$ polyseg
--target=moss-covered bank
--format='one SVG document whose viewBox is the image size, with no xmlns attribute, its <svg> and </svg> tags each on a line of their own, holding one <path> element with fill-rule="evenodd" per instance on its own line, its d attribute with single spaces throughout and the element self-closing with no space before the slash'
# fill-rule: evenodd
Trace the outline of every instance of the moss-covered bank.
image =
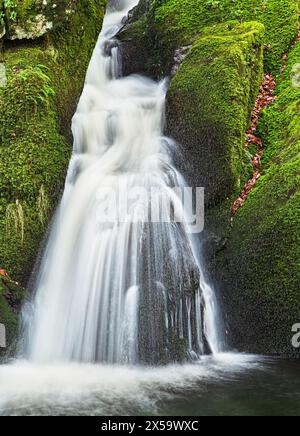
<svg viewBox="0 0 300 436">
<path fill-rule="evenodd" d="M 224 249 L 217 253 L 214 274 L 218 276 L 217 282 L 222 284 L 222 292 L 224 296 L 228 325 L 231 331 L 231 342 L 241 350 L 261 353 L 268 352 L 272 353 L 299 356 L 299 352 L 293 348 L 291 342 L 291 327 L 300 320 L 300 191 L 300 83 L 299 79 L 300 47 L 299 43 L 291 50 L 287 68 L 278 82 L 277 91 L 277 100 L 263 115 L 259 130 L 265 146 L 265 153 L 263 163 L 263 175 L 246 203 L 235 218 L 230 232 L 226 234 L 227 242 Z"/>
<path fill-rule="evenodd" d="M 6 269 L 14 279 L 25 285 L 28 279 L 50 219 L 59 199 L 71 150 L 71 119 L 81 92 L 88 63 L 100 30 L 106 6 L 106 0 L 84 0 L 79 2 L 71 1 L 62 2 L 53 7 L 56 2 L 24 1 L 13 2 L 15 7 L 6 10 L 6 34 L 3 39 L 3 49 L 0 56 L 0 64 L 2 75 L 0 90 L 0 267 Z M 18 43 L 9 41 L 16 26 L 24 28 L 35 20 L 31 17 L 38 17 L 41 12 L 40 7 L 53 24 L 42 38 L 28 40 L 27 35 Z M 9 339 L 11 336 L 14 317 L 7 319 Z M 2 299 L 0 310 L 0 321 L 4 314 L 5 306 Z"/>
<path fill-rule="evenodd" d="M 205 187 L 207 205 L 216 204 L 238 189 L 249 175 L 250 168 L 249 157 L 244 150 L 244 136 L 262 77 L 262 71 L 264 27 L 259 23 L 252 22 L 243 24 L 231 23 L 208 28 L 205 35 L 197 39 L 175 76 L 171 82 L 167 100 L 167 131 L 180 145 L 177 165 L 185 174 L 193 186 Z"/>
<path fill-rule="evenodd" d="M 206 28 L 228 21 L 236 20 L 241 23 L 252 21 L 257 21 L 263 24 L 266 30 L 264 39 L 265 55 L 265 70 L 277 72 L 282 62 L 281 57 L 286 52 L 297 33 L 298 23 L 298 0 L 292 0 L 162 0 L 143 0 L 144 7 L 138 9 L 133 18 L 139 18 L 129 25 L 120 35 L 120 39 L 124 42 L 125 60 L 125 70 L 129 72 L 136 70 L 152 75 L 161 76 L 169 72 L 173 63 L 175 50 L 191 44 L 194 40 L 206 32 Z M 135 41 L 132 47 L 131 41 Z M 147 50 L 142 49 L 147 46 Z"/>
</svg>

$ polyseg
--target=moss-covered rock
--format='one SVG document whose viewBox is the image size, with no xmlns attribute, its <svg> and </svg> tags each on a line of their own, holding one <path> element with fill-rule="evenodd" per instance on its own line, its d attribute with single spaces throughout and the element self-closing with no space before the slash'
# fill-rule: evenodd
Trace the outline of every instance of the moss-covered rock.
<svg viewBox="0 0 300 436">
<path fill-rule="evenodd" d="M 247 201 L 234 219 L 230 232 L 222 235 L 228 239 L 223 248 L 215 255 L 215 266 L 211 273 L 221 290 L 224 300 L 228 325 L 230 332 L 230 342 L 243 351 L 288 355 L 298 357 L 300 353 L 291 346 L 292 325 L 300 321 L 300 219 L 300 115 L 300 85 L 299 81 L 300 47 L 299 42 L 290 53 L 288 65 L 277 86 L 277 100 L 263 115 L 259 129 L 266 149 L 263 164 L 263 175 Z"/>
<path fill-rule="evenodd" d="M 6 332 L 7 348 L 4 349 L 0 348 L 0 358 L 7 353 L 14 340 L 18 330 L 19 321 L 18 320 L 18 316 L 20 309 L 21 302 L 25 294 L 25 290 L 16 283 L 12 281 L 8 278 L 4 278 L 0 276 L 0 323 L 5 326 Z"/>
<path fill-rule="evenodd" d="M 17 46 L 6 44 L 0 60 L 5 67 L 7 79 L 6 86 L 0 88 L 0 256 L 0 265 L 11 273 L 13 277 L 25 284 L 28 278 L 50 218 L 59 198 L 71 149 L 70 143 L 71 135 L 70 127 L 71 119 L 83 85 L 86 69 L 101 26 L 106 4 L 105 0 L 87 0 L 74 3 L 75 9 L 63 26 L 51 31 L 48 36 L 36 43 L 25 42 Z M 29 2 L 23 2 L 25 7 Z"/>
<path fill-rule="evenodd" d="M 177 0 L 143 0 L 148 2 L 148 6 L 139 11 L 146 10 L 146 14 L 137 13 L 138 20 L 131 22 L 119 37 L 123 41 L 125 56 L 125 72 L 144 72 L 151 75 L 164 75 L 170 72 L 173 63 L 174 53 L 177 49 L 190 44 L 209 27 L 231 20 L 237 20 L 241 23 L 254 20 L 263 24 L 266 30 L 264 42 L 265 46 L 265 70 L 270 71 L 279 71 L 282 56 L 288 49 L 291 42 L 297 34 L 298 22 L 298 0 Z M 135 48 L 129 43 L 135 39 Z M 130 63 L 127 59 L 135 60 Z M 142 49 L 147 46 L 147 50 Z"/>
<path fill-rule="evenodd" d="M 206 34 L 196 40 L 171 83 L 167 99 L 167 131 L 180 145 L 180 151 L 176 164 L 184 173 L 192 186 L 205 187 L 207 205 L 213 205 L 224 199 L 238 189 L 251 172 L 250 160 L 244 149 L 245 133 L 263 74 L 262 65 L 264 28 L 261 24 L 253 22 L 241 24 L 231 22 L 227 24 L 207 29 Z"/>
<path fill-rule="evenodd" d="M 33 39 L 41 37 L 53 29 L 66 25 L 67 22 L 72 20 L 72 15 L 77 13 L 78 2 L 75 0 L 61 0 L 58 2 L 54 0 L 3 0 L 2 7 L 2 20 L 5 24 L 5 34 L 7 39 Z"/>
</svg>

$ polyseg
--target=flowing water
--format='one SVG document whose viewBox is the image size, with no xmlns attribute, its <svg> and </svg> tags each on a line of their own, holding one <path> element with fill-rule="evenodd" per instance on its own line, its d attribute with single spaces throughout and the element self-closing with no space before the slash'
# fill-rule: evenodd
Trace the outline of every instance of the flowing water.
<svg viewBox="0 0 300 436">
<path fill-rule="evenodd" d="M 192 223 L 188 222 L 184 198 L 173 188 L 184 189 L 184 181 L 171 163 L 175 146 L 170 139 L 163 136 L 163 127 L 166 81 L 158 83 L 141 76 L 122 77 L 120 51 L 115 37 L 130 9 L 137 4 L 138 0 L 124 0 L 110 3 L 102 30 L 88 69 L 85 85 L 73 122 L 74 148 L 61 204 L 55 218 L 36 285 L 36 296 L 32 305 L 27 305 L 23 315 L 26 321 L 26 356 L 33 361 L 45 362 L 56 361 L 99 362 L 123 364 L 145 363 L 150 364 L 167 363 L 187 357 L 195 359 L 201 355 L 221 351 L 216 301 L 213 291 L 205 280 L 197 252 L 195 237 L 192 231 Z M 171 211 L 175 211 L 177 219 L 171 220 Z"/>
<path fill-rule="evenodd" d="M 214 292 L 206 281 L 196 247 L 200 244 L 192 233 L 190 222 L 168 222 L 170 204 L 178 215 L 186 216 L 185 204 L 172 187 L 184 187 L 184 181 L 172 164 L 172 155 L 176 148 L 170 139 L 163 137 L 164 106 L 167 82 L 157 83 L 140 76 L 122 77 L 120 53 L 115 37 L 130 9 L 137 4 L 137 0 L 111 1 L 87 74 L 85 86 L 73 122 L 74 148 L 61 204 L 55 216 L 37 281 L 34 300 L 24 308 L 24 350 L 22 358 L 0 367 L 0 415 L 178 415 L 182 416 L 264 414 L 300 414 L 299 406 L 300 386 L 299 367 L 294 363 L 243 355 L 222 353 L 222 336 Z M 115 201 L 121 206 L 115 219 L 108 220 L 108 211 L 116 211 Z M 149 219 L 149 203 L 153 214 L 160 219 L 152 223 Z M 124 207 L 128 192 L 132 194 L 129 210 Z M 186 358 L 184 366 L 169 363 Z M 127 219 L 119 219 L 124 208 Z M 155 197 L 147 196 L 154 187 Z M 144 196 L 135 195 L 142 189 Z"/>
</svg>

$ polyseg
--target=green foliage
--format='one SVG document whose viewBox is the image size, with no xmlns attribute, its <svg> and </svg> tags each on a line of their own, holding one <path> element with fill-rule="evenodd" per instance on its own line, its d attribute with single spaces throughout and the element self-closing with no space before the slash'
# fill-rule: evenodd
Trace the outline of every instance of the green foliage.
<svg viewBox="0 0 300 436">
<path fill-rule="evenodd" d="M 5 21 L 4 4 L 4 0 L 0 0 L 0 37 L 5 34 Z M 1 40 L 0 42 L 0 49 L 1 47 Z"/>
<path fill-rule="evenodd" d="M 6 11 L 8 19 L 12 21 L 16 21 L 17 19 L 17 9 L 16 11 L 17 6 L 16 2 L 13 0 L 4 0 L 4 7 Z"/>
</svg>

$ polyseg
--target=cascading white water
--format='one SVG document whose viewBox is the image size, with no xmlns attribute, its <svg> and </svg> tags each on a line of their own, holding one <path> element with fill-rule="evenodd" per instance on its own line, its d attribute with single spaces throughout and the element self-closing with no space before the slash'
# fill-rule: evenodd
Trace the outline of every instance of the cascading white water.
<svg viewBox="0 0 300 436">
<path fill-rule="evenodd" d="M 170 139 L 162 137 L 166 82 L 157 83 L 142 76 L 120 77 L 120 53 L 115 37 L 129 11 L 138 4 L 138 0 L 121 0 L 111 4 L 106 15 L 103 27 L 88 70 L 84 89 L 73 121 L 74 149 L 70 164 L 63 198 L 54 220 L 49 240 L 37 280 L 35 300 L 25 315 L 28 320 L 27 353 L 30 359 L 44 362 L 64 360 L 68 361 L 122 363 L 158 363 L 182 358 L 179 348 L 192 357 L 209 352 L 219 352 L 215 298 L 212 290 L 204 278 L 193 235 L 189 234 L 186 224 L 168 222 L 170 202 L 180 209 L 184 207 L 171 188 L 182 185 L 182 178 L 172 165 L 171 156 L 174 145 Z M 150 209 L 162 218 L 158 223 L 148 223 L 148 200 L 133 195 L 126 221 L 106 221 L 100 218 L 113 206 L 114 199 L 102 191 L 116 192 L 119 204 L 125 208 L 125 194 L 141 187 L 148 193 L 155 188 L 158 194 Z"/>
</svg>

